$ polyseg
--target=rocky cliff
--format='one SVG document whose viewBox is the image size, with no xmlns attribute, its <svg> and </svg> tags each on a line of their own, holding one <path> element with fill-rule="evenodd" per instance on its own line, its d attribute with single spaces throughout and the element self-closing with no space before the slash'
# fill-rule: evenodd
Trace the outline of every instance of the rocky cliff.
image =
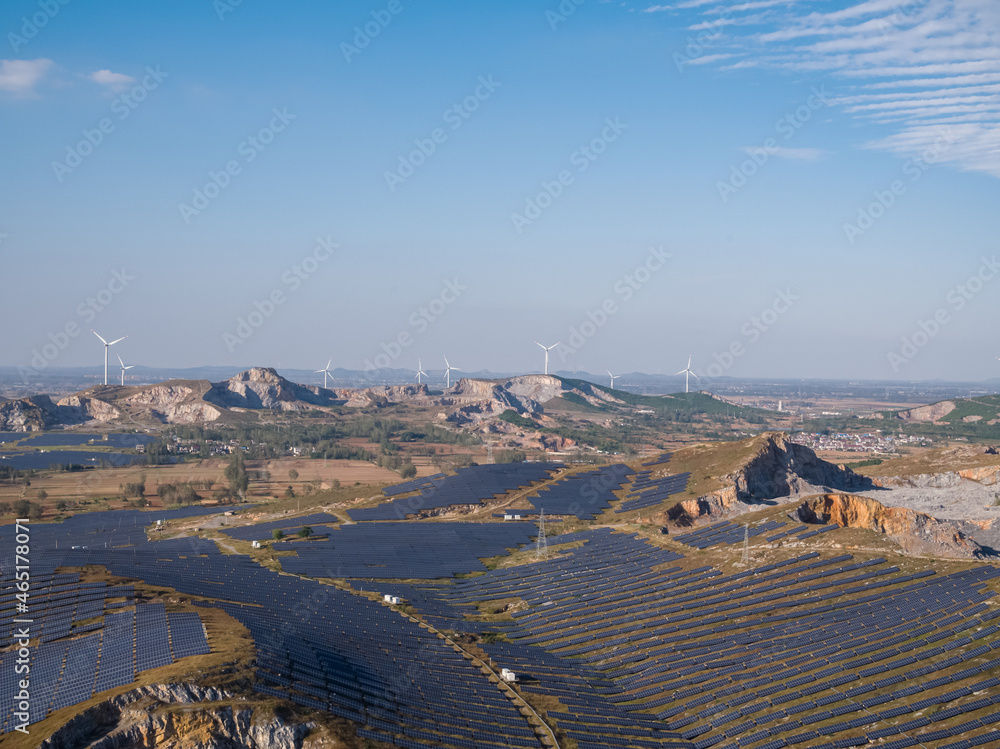
<svg viewBox="0 0 1000 749">
<path fill-rule="evenodd" d="M 337 400 L 337 395 L 334 391 L 322 388 L 301 386 L 282 377 L 272 368 L 255 367 L 239 374 L 228 380 L 213 385 L 204 396 L 204 401 L 228 408 L 291 410 L 299 410 L 313 406 L 333 406 Z"/>
<path fill-rule="evenodd" d="M 968 538 L 952 524 L 941 521 L 927 514 L 903 508 L 887 507 L 873 499 L 845 494 L 827 494 L 806 500 L 794 512 L 795 519 L 808 523 L 832 523 L 843 527 L 867 529 L 883 534 L 902 548 L 904 552 L 916 555 L 968 559 L 978 558 L 984 556 L 983 548 Z"/>
<path fill-rule="evenodd" d="M 0 405 L 0 431 L 33 431 L 66 425 L 80 424 L 88 420 L 87 414 L 78 408 L 57 405 L 48 395 L 39 395 L 21 399 L 6 401 Z"/>
<path fill-rule="evenodd" d="M 788 498 L 797 495 L 835 490 L 855 491 L 873 488 L 871 480 L 847 469 L 822 460 L 808 447 L 791 442 L 786 434 L 774 432 L 762 435 L 748 442 L 753 448 L 736 468 L 722 477 L 723 488 L 698 497 L 678 502 L 663 514 L 662 519 L 683 525 L 735 516 L 754 509 L 756 504 Z"/>
<path fill-rule="evenodd" d="M 158 685 L 140 688 L 106 701 L 76 716 L 39 745 L 40 749 L 127 749 L 137 746 L 146 749 L 179 749 L 193 747 L 204 749 L 306 749 L 338 745 L 328 739 L 309 735 L 315 727 L 312 723 L 290 722 L 276 714 L 265 714 L 256 706 L 221 690 L 186 685 Z"/>
</svg>

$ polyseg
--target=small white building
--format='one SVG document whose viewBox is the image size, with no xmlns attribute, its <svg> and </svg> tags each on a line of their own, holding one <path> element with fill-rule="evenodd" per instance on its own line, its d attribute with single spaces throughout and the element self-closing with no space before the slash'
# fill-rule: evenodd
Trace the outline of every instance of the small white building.
<svg viewBox="0 0 1000 749">
<path fill-rule="evenodd" d="M 507 668 L 503 668 L 501 671 L 501 677 L 504 681 L 509 683 L 516 682 L 516 674 Z"/>
<path fill-rule="evenodd" d="M 392 605 L 398 605 L 401 599 L 399 597 L 390 595 L 391 594 L 385 594 L 383 597 L 384 602 L 388 603 Z"/>
</svg>

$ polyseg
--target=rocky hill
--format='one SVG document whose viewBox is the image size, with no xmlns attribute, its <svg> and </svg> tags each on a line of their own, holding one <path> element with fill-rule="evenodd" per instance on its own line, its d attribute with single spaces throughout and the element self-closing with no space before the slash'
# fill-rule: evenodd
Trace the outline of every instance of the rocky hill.
<svg viewBox="0 0 1000 749">
<path fill-rule="evenodd" d="M 149 749 L 180 749 L 196 746 L 208 749 L 317 749 L 344 745 L 313 723 L 289 721 L 279 715 L 270 714 L 245 698 L 216 688 L 204 688 L 191 684 L 161 685 L 139 688 L 108 700 L 76 716 L 39 745 L 40 749 L 121 749 L 125 747 L 143 747 Z"/>
<path fill-rule="evenodd" d="M 712 465 L 708 470 L 716 475 L 722 487 L 678 502 L 664 512 L 663 519 L 683 525 L 735 516 L 758 508 L 761 503 L 777 503 L 808 494 L 832 491 L 852 491 L 869 489 L 874 485 L 870 479 L 821 459 L 808 447 L 791 442 L 786 433 L 770 432 L 729 447 L 734 456 L 730 462 Z M 685 469 L 685 454 L 682 450 L 669 465 L 669 472 L 677 473 Z"/>
</svg>

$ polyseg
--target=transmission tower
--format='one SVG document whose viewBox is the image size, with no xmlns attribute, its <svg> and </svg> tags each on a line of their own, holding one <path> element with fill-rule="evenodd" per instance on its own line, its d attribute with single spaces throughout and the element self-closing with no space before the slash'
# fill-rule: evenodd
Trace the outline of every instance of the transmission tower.
<svg viewBox="0 0 1000 749">
<path fill-rule="evenodd" d="M 536 559 L 540 560 L 544 557 L 547 551 L 547 542 L 545 528 L 544 513 L 541 509 L 538 535 L 537 540 Z"/>
<path fill-rule="evenodd" d="M 749 524 L 745 524 L 745 529 L 742 562 L 745 567 L 750 567 L 750 556 L 749 533 Z"/>
</svg>

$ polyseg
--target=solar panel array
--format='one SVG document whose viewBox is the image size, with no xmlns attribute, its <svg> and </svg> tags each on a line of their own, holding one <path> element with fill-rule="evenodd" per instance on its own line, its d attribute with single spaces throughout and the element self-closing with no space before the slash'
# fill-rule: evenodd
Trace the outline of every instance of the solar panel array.
<svg viewBox="0 0 1000 749">
<path fill-rule="evenodd" d="M 29 723 L 37 723 L 53 712 L 85 702 L 98 693 L 132 684 L 138 672 L 174 663 L 178 658 L 211 652 L 199 615 L 192 612 L 170 614 L 169 627 L 163 604 L 136 605 L 131 586 L 112 587 L 101 583 L 80 583 L 77 575 L 63 574 L 34 581 L 30 598 L 30 614 L 42 637 L 29 647 L 30 701 Z M 13 716 L 19 677 L 15 671 L 16 649 L 0 653 L 0 734 L 11 732 L 18 723 Z M 75 600 L 93 602 L 96 596 L 101 596 L 97 622 L 65 632 L 52 630 L 49 623 Z M 6 575 L 0 586 L 5 601 L 12 597 L 13 581 Z M 111 608 L 134 607 L 129 610 L 112 613 Z M 13 643 L 7 635 L 5 646 Z M 4 606 L 5 614 L 13 606 Z"/>
<path fill-rule="evenodd" d="M 283 542 L 272 545 L 275 551 L 296 551 L 296 556 L 279 558 L 285 572 L 317 578 L 349 578 L 430 579 L 451 576 L 455 574 L 486 569 L 480 558 L 502 555 L 529 542 L 537 532 L 534 524 L 470 523 L 427 523 L 388 522 L 375 524 L 351 524 L 332 531 L 325 540 Z"/>
<path fill-rule="evenodd" d="M 479 630 L 501 632 L 511 642 L 485 646 L 499 663 L 526 674 L 522 689 L 556 697 L 569 709 L 549 710 L 548 716 L 584 749 L 601 746 L 660 746 L 669 741 L 690 742 L 697 749 L 773 749 L 798 745 L 835 749 L 869 745 L 961 749 L 966 746 L 1000 746 L 1000 680 L 1000 608 L 989 605 L 1000 570 L 984 565 L 940 577 L 930 570 L 907 573 L 879 558 L 862 560 L 812 551 L 771 564 L 726 575 L 710 567 L 674 564 L 682 558 L 628 536 L 601 530 L 561 537 L 584 543 L 551 559 L 440 586 L 401 590 L 418 609 L 426 605 L 442 628 L 450 616 Z M 514 599 L 525 601 L 509 622 L 470 622 L 471 604 Z M 678 737 L 644 733 L 648 720 Z"/>
<path fill-rule="evenodd" d="M 521 463 L 477 465 L 460 468 L 455 475 L 434 479 L 430 486 L 421 489 L 419 493 L 409 497 L 402 497 L 373 507 L 349 510 L 348 515 L 355 521 L 402 520 L 421 511 L 459 505 L 476 505 L 500 495 L 551 478 L 551 472 L 561 469 L 563 464 L 539 462 L 535 463 L 523 462 Z M 421 485 L 409 482 L 409 486 L 416 488 Z"/>
<path fill-rule="evenodd" d="M 786 527 L 786 523 L 778 521 L 769 521 L 752 525 L 748 529 L 744 526 L 729 521 L 725 521 L 690 532 L 675 536 L 673 540 L 694 548 L 703 549 L 718 545 L 743 543 L 746 537 L 755 538 L 762 535 L 766 536 L 765 540 L 771 542 L 787 537 L 796 536 L 798 541 L 836 530 L 839 526 L 806 526 L 800 529 L 791 530 L 768 536 L 770 532 Z"/>
<path fill-rule="evenodd" d="M 534 524 L 402 523 L 353 524 L 330 532 L 329 540 L 289 542 L 297 556 L 281 558 L 287 566 L 312 561 L 327 574 L 331 560 L 360 573 L 354 587 L 402 596 L 429 624 L 442 630 L 504 636 L 481 645 L 498 666 L 518 672 L 521 691 L 544 698 L 548 721 L 580 748 L 617 747 L 699 749 L 843 748 L 858 747 L 946 749 L 1000 745 L 1000 608 L 992 604 L 1000 570 L 989 566 L 954 565 L 952 574 L 892 566 L 884 559 L 815 550 L 728 574 L 637 537 L 603 528 L 559 536 L 560 552 L 517 566 L 485 570 L 477 559 L 529 541 Z M 53 603 L 51 633 L 61 632 L 69 609 L 76 640 L 56 639 L 34 647 L 32 678 L 39 677 L 33 720 L 64 701 L 135 675 L 127 670 L 199 648 L 200 621 L 154 606 L 112 606 L 130 597 L 126 585 L 104 598 L 99 629 L 86 630 L 95 592 L 55 569 L 96 563 L 116 575 L 178 590 L 227 611 L 251 631 L 257 651 L 257 690 L 352 720 L 361 738 L 417 749 L 440 746 L 467 749 L 541 746 L 538 738 L 519 710 L 464 657 L 409 617 L 346 590 L 266 569 L 243 555 L 221 555 L 214 543 L 194 538 L 149 542 L 144 530 L 152 514 L 104 515 L 69 528 L 37 523 L 31 532 L 41 579 Z M 727 523 L 688 534 L 696 543 L 743 541 L 743 527 Z M 10 706 L 8 652 L 0 663 L 0 721 L 10 730 Z M 403 584 L 386 579 L 449 575 L 462 566 L 480 576 Z M 790 530 L 799 539 L 837 530 L 807 526 Z M 9 526 L 0 527 L 0 550 L 11 548 Z M 510 615 L 503 620 L 479 615 L 494 606 Z M 761 526 L 760 534 L 787 534 L 784 526 Z"/>
<path fill-rule="evenodd" d="M 612 492 L 620 488 L 634 472 L 625 464 L 616 464 L 589 471 L 572 474 L 538 490 L 535 496 L 528 496 L 528 501 L 538 510 L 547 514 L 572 515 L 585 520 L 592 519 L 610 507 L 612 502 L 618 499 Z"/>
<path fill-rule="evenodd" d="M 645 467 L 650 467 L 668 464 L 672 457 L 672 453 L 664 453 L 648 461 L 643 462 L 641 465 Z"/>
<path fill-rule="evenodd" d="M 651 476 L 652 470 L 647 470 L 638 473 L 632 484 L 630 492 L 622 503 L 614 510 L 617 514 L 646 508 L 657 505 L 670 498 L 685 491 L 690 477 L 690 473 L 685 473 L 655 478 Z"/>
<path fill-rule="evenodd" d="M 445 478 L 447 474 L 441 473 L 437 473 L 428 476 L 405 481 L 382 490 L 386 496 L 395 496 L 404 494 L 431 486 L 435 481 Z"/>
</svg>

